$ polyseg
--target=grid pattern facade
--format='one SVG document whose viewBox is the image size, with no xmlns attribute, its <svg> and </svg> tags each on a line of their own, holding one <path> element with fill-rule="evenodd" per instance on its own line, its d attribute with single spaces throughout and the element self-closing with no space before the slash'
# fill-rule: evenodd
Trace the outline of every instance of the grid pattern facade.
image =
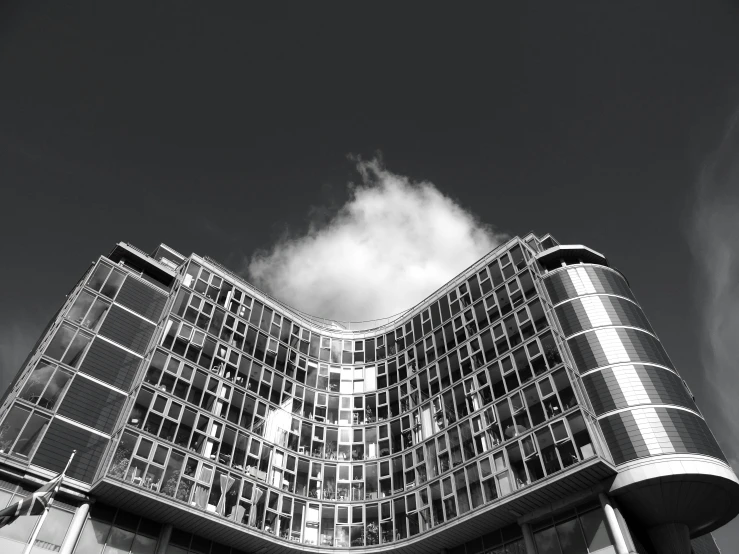
<svg viewBox="0 0 739 554">
<path fill-rule="evenodd" d="M 51 326 L 28 365 L 3 404 L 3 423 L 0 427 L 0 450 L 17 462 L 29 463 L 51 471 L 61 471 L 73 448 L 78 452 L 67 473 L 68 477 L 87 483 L 92 482 L 118 421 L 122 416 L 137 374 L 142 366 L 144 355 L 157 327 L 158 320 L 170 291 L 147 283 L 131 272 L 106 260 L 101 260 L 92 268 L 69 296 L 56 322 Z"/>
<path fill-rule="evenodd" d="M 522 241 L 512 241 L 394 326 L 360 335 L 318 328 L 258 294 L 241 281 L 196 255 L 182 264 L 175 287 L 165 291 L 102 258 L 74 291 L 25 378 L 18 381 L 16 399 L 5 407 L 11 427 L 0 438 L 18 437 L 4 452 L 44 468 L 58 470 L 71 441 L 87 455 L 76 458 L 69 475 L 81 481 L 93 482 L 95 475 L 120 480 L 160 494 L 164 502 L 182 503 L 286 540 L 324 546 L 349 547 L 388 543 L 410 538 L 491 503 L 595 455 L 587 413 L 582 413 L 536 287 L 539 270 L 528 262 L 533 254 Z"/>
<path fill-rule="evenodd" d="M 548 271 L 535 258 L 546 246 L 533 239 L 514 239 L 494 251 L 394 323 L 362 333 L 333 328 L 275 302 L 211 260 L 194 255 L 169 264 L 161 280 L 116 256 L 100 258 L 83 276 L 40 341 L 0 409 L 0 455 L 12 465 L 48 475 L 63 468 L 73 448 L 78 452 L 67 474 L 81 491 L 119 491 L 151 499 L 171 513 L 197 514 L 262 537 L 266 544 L 346 548 L 418 546 L 411 540 L 491 508 L 509 511 L 503 504 L 534 485 L 580 479 L 590 467 L 615 469 L 598 457 L 617 464 L 656 454 L 693 453 L 724 457 L 623 278 L 608 267 L 582 263 Z M 603 510 L 592 500 L 535 523 L 529 536 L 539 554 L 613 552 Z M 162 524 L 100 503 L 94 506 L 77 542 L 76 552 L 154 552 Z M 448 554 L 526 553 L 522 528 L 515 524 L 463 539 Z M 172 554 L 229 552 L 229 547 L 175 528 L 165 552 Z M 71 512 L 59 505 L 49 518 L 53 525 L 68 526 Z M 58 549 L 61 538 L 41 527 L 46 549 Z M 159 263 L 139 251 L 144 263 Z"/>
<path fill-rule="evenodd" d="M 191 260 L 119 443 L 107 475 L 143 485 L 182 502 L 289 540 L 325 546 L 348 547 L 388 543 L 410 538 L 478 508 L 596 454 L 546 318 L 521 244 L 515 244 L 393 329 L 358 340 L 309 327 L 255 297 L 203 260 Z"/>
</svg>

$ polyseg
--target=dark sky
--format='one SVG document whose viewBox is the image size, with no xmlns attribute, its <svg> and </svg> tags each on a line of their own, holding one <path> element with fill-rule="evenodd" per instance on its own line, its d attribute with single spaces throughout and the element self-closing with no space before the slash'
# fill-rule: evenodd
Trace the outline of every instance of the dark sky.
<svg viewBox="0 0 739 554">
<path fill-rule="evenodd" d="M 688 244 L 697 176 L 739 103 L 739 10 L 733 1 L 506 2 L 484 11 L 454 4 L 306 3 L 264 9 L 247 2 L 4 2 L 0 8 L 0 233 L 4 262 L 0 277 L 1 387 L 6 385 L 44 325 L 90 261 L 122 239 L 149 250 L 162 241 L 185 253 L 207 254 L 237 269 L 255 249 L 268 247 L 285 228 L 302 229 L 311 206 L 344 202 L 346 182 L 356 177 L 348 153 L 370 158 L 379 151 L 392 172 L 430 181 L 506 233 L 551 232 L 562 242 L 583 243 L 602 252 L 629 277 L 632 287 L 727 453 L 739 455 L 706 384 L 699 354 L 700 323 L 696 295 L 696 268 Z M 727 550 L 739 533 L 728 528 L 718 534 Z"/>
</svg>

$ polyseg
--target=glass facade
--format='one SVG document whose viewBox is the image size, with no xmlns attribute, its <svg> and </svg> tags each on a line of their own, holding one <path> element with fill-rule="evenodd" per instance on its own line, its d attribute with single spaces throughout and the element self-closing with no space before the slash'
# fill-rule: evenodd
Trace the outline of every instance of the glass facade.
<svg viewBox="0 0 739 554">
<path fill-rule="evenodd" d="M 336 333 L 290 319 L 290 314 L 257 298 L 249 289 L 200 258 L 189 262 L 124 428 L 106 475 L 152 490 L 180 502 L 287 540 L 324 546 L 355 547 L 389 543 L 414 537 L 595 455 L 595 450 L 526 261 L 531 254 L 519 243 L 499 254 L 406 320 L 375 334 Z"/>
<path fill-rule="evenodd" d="M 533 529 L 536 546 L 538 554 L 586 554 L 597 553 L 604 554 L 614 551 L 602 509 L 597 505 L 582 505 L 576 509 L 568 510 L 552 518 L 547 518 L 539 522 Z"/>
<path fill-rule="evenodd" d="M 344 549 L 410 544 L 496 510 L 509 514 L 497 528 L 479 530 L 449 552 L 459 554 L 526 552 L 526 539 L 507 506 L 514 500 L 598 464 L 603 476 L 617 473 L 613 465 L 657 453 L 686 452 L 724 458 L 621 275 L 607 267 L 587 264 L 548 271 L 537 259 L 547 243 L 532 236 L 499 247 L 393 323 L 365 331 L 348 331 L 296 312 L 267 297 L 213 261 L 197 256 L 155 259 L 127 245 L 98 260 L 77 284 L 4 400 L 0 412 L 0 463 L 46 475 L 62 469 L 73 448 L 78 452 L 67 474 L 78 491 L 92 498 L 107 486 L 135 492 L 165 509 L 191 513 L 293 549 L 306 547 Z M 77 540 L 77 552 L 154 553 L 164 525 L 102 502 L 94 504 Z M 590 504 L 536 523 L 531 538 L 538 553 L 614 551 L 601 508 Z M 175 527 L 165 551 L 172 554 L 226 552 L 231 548 Z M 73 505 L 53 518 L 58 528 L 68 529 Z M 47 549 L 58 550 L 64 535 L 40 530 L 53 540 Z"/>
</svg>

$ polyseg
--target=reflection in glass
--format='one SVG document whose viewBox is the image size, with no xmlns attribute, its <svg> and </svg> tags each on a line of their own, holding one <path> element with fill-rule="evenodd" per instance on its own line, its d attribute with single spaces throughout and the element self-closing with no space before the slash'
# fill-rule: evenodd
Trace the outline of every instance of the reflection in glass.
<svg viewBox="0 0 739 554">
<path fill-rule="evenodd" d="M 73 514 L 52 506 L 49 510 L 43 525 L 40 530 L 36 540 L 46 543 L 46 548 L 51 551 L 58 550 L 62 543 L 68 528 L 72 520 Z"/>
<path fill-rule="evenodd" d="M 92 303 L 93 303 L 95 297 L 91 294 L 85 291 L 82 291 L 69 311 L 67 315 L 67 318 L 75 323 L 80 324 Z"/>
<path fill-rule="evenodd" d="M 29 415 L 30 410 L 14 405 L 9 412 L 0 428 L 0 452 L 5 453 L 9 451 L 19 434 Z"/>
<path fill-rule="evenodd" d="M 40 399 L 44 389 L 49 381 L 57 365 L 41 360 L 36 366 L 27 381 L 19 395 L 23 399 L 35 404 Z"/>
<path fill-rule="evenodd" d="M 105 543 L 111 527 L 110 524 L 94 519 L 88 519 L 83 529 L 75 551 L 93 554 L 100 554 Z"/>
<path fill-rule="evenodd" d="M 536 532 L 534 536 L 537 548 L 538 554 L 562 554 L 554 527 L 551 527 L 546 529 Z"/>
<path fill-rule="evenodd" d="M 568 554 L 589 554 L 577 519 L 575 518 L 556 525 L 556 529 L 560 542 L 562 550 Z"/>
<path fill-rule="evenodd" d="M 71 379 L 71 375 L 63 370 L 57 370 L 52 378 L 38 403 L 39 406 L 49 409 L 54 409 L 59 399 L 67 384 Z"/>
<path fill-rule="evenodd" d="M 594 552 L 611 545 L 611 543 L 606 526 L 603 511 L 599 508 L 581 515 L 580 520 L 585 537 L 586 543 L 590 552 Z"/>
<path fill-rule="evenodd" d="M 49 421 L 48 417 L 43 416 L 36 412 L 32 415 L 15 445 L 14 449 L 14 453 L 24 457 L 28 457 L 41 437 Z"/>
<path fill-rule="evenodd" d="M 108 539 L 104 554 L 128 554 L 132 545 L 134 537 L 134 533 L 114 526 L 111 531 L 110 535 Z"/>
<path fill-rule="evenodd" d="M 156 549 L 157 540 L 158 539 L 141 535 L 136 535 L 131 550 L 131 554 L 154 554 Z"/>
<path fill-rule="evenodd" d="M 71 342 L 75 332 L 75 330 L 73 326 L 64 322 L 57 331 L 46 350 L 46 355 L 55 360 L 60 360 L 67 348 Z"/>
</svg>

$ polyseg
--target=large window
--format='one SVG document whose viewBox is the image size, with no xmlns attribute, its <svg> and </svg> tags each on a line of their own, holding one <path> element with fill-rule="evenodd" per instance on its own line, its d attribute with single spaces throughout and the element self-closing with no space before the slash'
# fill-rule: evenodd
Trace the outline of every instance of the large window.
<svg viewBox="0 0 739 554">
<path fill-rule="evenodd" d="M 91 340 L 91 336 L 68 323 L 64 322 L 59 328 L 46 349 L 45 355 L 52 359 L 56 360 L 73 367 L 78 367 L 86 348 Z"/>
<path fill-rule="evenodd" d="M 589 510 L 578 511 L 577 515 L 566 514 L 561 520 L 556 519 L 541 523 L 534 528 L 534 536 L 538 554 L 588 554 L 595 553 L 612 545 L 607 529 L 604 515 L 600 506 Z"/>
<path fill-rule="evenodd" d="M 30 458 L 49 424 L 50 417 L 40 412 L 31 410 L 18 404 L 12 406 L 0 427 L 0 452 L 25 459 Z"/>
<path fill-rule="evenodd" d="M 42 359 L 36 365 L 20 393 L 19 397 L 43 408 L 54 410 L 73 374 L 55 364 Z"/>
</svg>

